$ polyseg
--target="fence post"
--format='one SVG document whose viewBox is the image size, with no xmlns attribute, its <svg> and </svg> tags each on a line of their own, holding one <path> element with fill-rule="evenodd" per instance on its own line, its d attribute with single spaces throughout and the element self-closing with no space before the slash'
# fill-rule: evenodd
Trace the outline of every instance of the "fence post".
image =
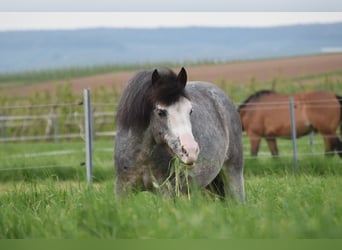
<svg viewBox="0 0 342 250">
<path fill-rule="evenodd" d="M 84 89 L 84 107 L 85 127 L 85 131 L 86 151 L 86 168 L 87 180 L 88 184 L 92 184 L 92 124 L 91 120 L 92 114 L 91 116 L 92 109 L 91 111 L 90 96 L 89 89 Z"/>
<path fill-rule="evenodd" d="M 314 131 L 311 131 L 310 134 L 310 138 L 309 136 L 310 140 L 309 138 L 310 142 L 310 147 L 312 153 L 313 151 L 314 137 L 314 133 L 315 135 Z"/>
<path fill-rule="evenodd" d="M 3 112 L 1 115 L 1 119 L 2 135 L 2 141 L 5 142 L 6 138 L 6 116 Z"/>
<path fill-rule="evenodd" d="M 291 129 L 292 142 L 293 150 L 293 154 L 294 168 L 296 172 L 298 169 L 298 164 L 297 149 L 296 132 L 296 121 L 294 107 L 294 103 L 293 96 L 291 96 L 289 97 L 290 111 Z"/>
</svg>

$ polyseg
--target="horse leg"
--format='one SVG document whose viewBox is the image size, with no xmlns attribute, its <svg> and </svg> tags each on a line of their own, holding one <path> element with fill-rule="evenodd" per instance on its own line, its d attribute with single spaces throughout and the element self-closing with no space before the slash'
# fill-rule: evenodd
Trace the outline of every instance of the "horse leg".
<svg viewBox="0 0 342 250">
<path fill-rule="evenodd" d="M 335 150 L 342 159 L 342 143 L 337 136 L 331 136 L 329 137 L 324 137 L 325 149 L 326 154 L 332 156 L 333 154 L 334 156 Z"/>
<path fill-rule="evenodd" d="M 276 140 L 275 138 L 267 138 L 266 140 L 269 148 L 271 152 L 272 156 L 278 156 L 278 150 Z"/>
<path fill-rule="evenodd" d="M 226 168 L 223 168 L 215 178 L 206 188 L 208 190 L 213 193 L 217 195 L 222 199 L 228 195 L 232 197 L 233 199 L 238 201 L 245 202 L 244 180 L 243 175 L 243 170 L 235 167 L 229 163 L 225 163 Z"/>
<path fill-rule="evenodd" d="M 223 166 L 219 173 L 215 178 L 206 188 L 210 191 L 216 194 L 221 198 L 229 196 L 235 200 L 242 202 L 246 201 L 244 186 L 243 167 L 243 161 L 242 150 L 240 155 L 235 155 L 231 158 L 224 162 Z"/>
<path fill-rule="evenodd" d="M 227 188 L 229 193 L 233 198 L 242 202 L 245 202 L 245 196 L 244 183 L 243 170 L 243 166 L 236 165 L 231 162 L 227 162 L 226 164 L 227 164 L 229 183 Z"/>
<path fill-rule="evenodd" d="M 216 194 L 221 198 L 225 197 L 225 183 L 227 180 L 226 181 L 225 171 L 223 170 L 221 170 L 217 176 L 215 178 L 206 188 L 207 189 L 211 192 Z"/>
<path fill-rule="evenodd" d="M 252 136 L 250 139 L 251 151 L 251 155 L 253 156 L 257 156 L 258 153 L 261 140 L 261 137 L 257 136 Z"/>
<path fill-rule="evenodd" d="M 340 157 L 342 158 L 342 141 L 340 141 L 337 137 L 336 140 L 335 149 L 339 156 Z"/>
<path fill-rule="evenodd" d="M 335 142 L 337 138 L 329 136 L 330 135 L 323 135 L 324 144 L 325 148 L 325 154 L 328 156 L 333 156 L 334 154 L 334 150 L 336 142 Z"/>
</svg>

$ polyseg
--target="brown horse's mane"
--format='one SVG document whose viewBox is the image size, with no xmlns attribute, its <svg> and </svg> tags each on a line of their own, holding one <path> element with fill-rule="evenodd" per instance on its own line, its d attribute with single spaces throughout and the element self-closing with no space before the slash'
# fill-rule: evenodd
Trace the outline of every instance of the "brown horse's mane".
<svg viewBox="0 0 342 250">
<path fill-rule="evenodd" d="M 117 108 L 117 113 L 116 120 L 118 125 L 125 128 L 130 129 L 130 128 L 145 129 L 148 127 L 150 121 L 151 115 L 156 103 L 161 103 L 168 105 L 177 102 L 180 96 L 186 96 L 185 91 L 185 84 L 183 79 L 183 83 L 179 80 L 174 72 L 168 69 L 160 69 L 152 71 L 143 71 L 136 74 L 133 78 L 129 80 L 123 92 Z M 157 79 L 154 77 L 157 71 Z"/>
<path fill-rule="evenodd" d="M 266 95 L 273 93 L 275 93 L 274 91 L 270 90 L 260 90 L 253 94 L 248 97 L 243 103 L 238 106 L 238 111 L 239 111 L 246 106 L 248 105 L 246 104 L 252 100 L 254 100 L 261 97 L 261 96 Z"/>
</svg>

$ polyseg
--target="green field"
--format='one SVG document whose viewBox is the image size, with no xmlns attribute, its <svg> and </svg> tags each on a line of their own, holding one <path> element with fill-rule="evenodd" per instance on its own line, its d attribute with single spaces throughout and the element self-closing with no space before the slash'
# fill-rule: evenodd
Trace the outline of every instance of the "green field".
<svg viewBox="0 0 342 250">
<path fill-rule="evenodd" d="M 77 105 L 83 98 L 82 93 L 74 93 L 72 89 L 72 82 L 71 77 L 86 74 L 106 72 L 111 69 L 114 72 L 122 68 L 113 68 L 109 67 L 90 70 L 84 69 L 69 69 L 70 72 L 64 71 L 48 71 L 20 74 L 16 74 L 8 76 L 4 75 L 0 75 L 0 90 L 4 85 L 13 86 L 17 85 L 13 83 L 20 80 L 22 85 L 35 84 L 32 82 L 39 82 L 42 78 L 51 76 L 51 79 L 60 78 L 65 80 L 65 84 L 59 84 L 54 86 L 52 92 L 44 91 L 38 91 L 33 94 L 24 96 L 7 95 L 0 91 L 0 118 L 3 116 L 39 116 L 44 117 L 54 112 L 58 117 L 58 126 L 59 134 L 79 133 L 80 131 L 77 123 L 82 121 L 83 106 Z M 337 71 L 291 78 L 279 78 L 264 82 L 251 79 L 244 84 L 231 82 L 227 79 L 218 79 L 214 83 L 226 92 L 237 106 L 250 95 L 261 89 L 270 89 L 284 93 L 293 93 L 306 90 L 321 89 L 333 92 L 342 96 L 342 70 Z M 97 112 L 103 112 L 115 114 L 115 106 L 121 94 L 114 82 L 112 86 L 106 86 L 100 85 L 96 88 L 91 90 L 91 98 L 93 106 Z M 6 136 L 10 137 L 31 136 L 44 135 L 47 125 L 46 119 L 27 120 L 23 119 L 8 122 L 6 130 Z M 114 121 L 114 116 L 104 116 L 102 117 L 96 117 L 95 126 L 96 131 L 111 131 L 115 129 L 113 125 Z M 76 122 L 73 115 L 76 111 L 79 115 Z M 102 123 L 98 120 L 109 121 L 108 123 Z M 14 123 L 18 126 L 9 126 Z M 130 66 L 133 68 L 138 66 Z M 30 123 L 32 125 L 25 126 Z"/>
<path fill-rule="evenodd" d="M 60 140 L 58 144 L 51 141 L 0 143 L 0 239 L 7 238 L 253 238 L 342 238 L 342 169 L 341 160 L 338 156 L 324 157 L 321 137 L 317 135 L 311 148 L 308 137 L 304 137 L 298 140 L 299 168 L 296 172 L 293 167 L 291 141 L 287 140 L 279 140 L 280 158 L 270 158 L 266 143 L 262 142 L 260 156 L 256 158 L 250 158 L 248 140 L 244 138 L 245 166 L 245 187 L 248 200 L 246 204 L 239 204 L 229 199 L 222 201 L 201 190 L 193 190 L 190 201 L 187 196 L 172 198 L 164 198 L 155 193 L 143 192 L 131 195 L 121 200 L 116 200 L 114 194 L 113 140 L 96 139 L 94 147 L 94 183 L 90 186 L 86 184 L 84 142 L 79 139 L 71 140 Z M 235 103 L 239 103 L 256 91 L 264 88 L 289 93 L 312 89 L 326 89 L 342 95 L 342 71 L 289 79 L 277 79 L 267 82 L 257 82 L 252 79 L 243 85 L 230 82 L 225 79 L 218 79 L 216 83 L 232 98 Z M 55 93 L 38 93 L 28 96 L 0 96 L 0 111 L 8 116 L 37 115 L 47 114 L 51 110 L 44 108 L 29 108 L 34 105 L 68 103 L 74 103 L 82 97 L 73 93 L 70 83 L 56 87 Z M 64 75 L 66 79 L 74 76 L 92 74 L 85 69 L 84 72 L 47 72 L 42 74 L 1 76 L 0 83 L 11 85 L 32 84 L 38 80 L 59 78 Z M 111 103 L 111 106 L 104 106 L 101 112 L 115 112 L 114 104 L 120 95 L 113 85 L 112 89 L 99 88 L 92 91 L 92 102 Z M 67 120 L 66 115 L 75 111 L 82 113 L 83 109 L 79 106 L 62 106 L 58 108 L 60 133 L 80 133 L 77 128 L 68 129 L 65 125 Z M 23 131 L 23 126 L 7 128 L 7 136 L 40 135 L 47 125 L 43 123 L 37 123 Z M 113 131 L 115 124 L 107 123 L 103 131 Z M 21 105 L 30 106 L 20 109 L 12 109 L 8 107 Z"/>
<path fill-rule="evenodd" d="M 245 182 L 248 201 L 244 205 L 235 203 L 231 200 L 221 201 L 211 196 L 205 191 L 194 190 L 190 201 L 186 196 L 173 199 L 163 198 L 157 194 L 147 192 L 137 193 L 119 201 L 115 199 L 113 190 L 114 176 L 112 155 L 113 141 L 96 141 L 94 149 L 94 182 L 92 186 L 86 185 L 85 168 L 79 164 L 84 161 L 84 142 L 5 144 L 0 145 L 0 210 L 0 238 L 176 238 L 340 238 L 342 234 L 342 174 L 341 161 L 338 157 L 310 156 L 299 156 L 299 171 L 294 171 L 291 157 L 274 159 L 267 157 L 253 159 L 246 157 L 245 168 Z M 308 150 L 307 137 L 299 140 L 299 150 Z M 288 152 L 291 141 L 281 141 L 281 150 Z M 313 150 L 319 152 L 322 146 L 318 139 Z M 263 144 L 262 150 L 265 154 L 267 150 Z M 51 166 L 47 168 L 35 168 L 39 166 Z"/>
</svg>

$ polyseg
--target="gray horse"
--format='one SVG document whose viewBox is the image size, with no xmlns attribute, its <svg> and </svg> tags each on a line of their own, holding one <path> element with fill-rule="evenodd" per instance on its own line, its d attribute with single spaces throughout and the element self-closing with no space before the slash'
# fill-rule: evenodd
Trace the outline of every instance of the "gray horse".
<svg viewBox="0 0 342 250">
<path fill-rule="evenodd" d="M 127 84 L 122 94 L 117 111 L 117 133 L 115 141 L 115 151 L 114 155 L 116 176 L 115 189 L 117 196 L 125 195 L 134 189 L 143 190 L 153 190 L 155 181 L 161 184 L 170 176 L 170 162 L 175 155 L 188 166 L 191 183 L 195 183 L 199 187 L 208 187 L 223 197 L 228 194 L 241 201 L 245 200 L 243 169 L 243 152 L 241 136 L 241 123 L 236 108 L 224 92 L 210 83 L 200 82 L 187 82 L 187 73 L 183 67 L 178 75 L 168 69 L 141 72 L 136 74 Z"/>
</svg>

